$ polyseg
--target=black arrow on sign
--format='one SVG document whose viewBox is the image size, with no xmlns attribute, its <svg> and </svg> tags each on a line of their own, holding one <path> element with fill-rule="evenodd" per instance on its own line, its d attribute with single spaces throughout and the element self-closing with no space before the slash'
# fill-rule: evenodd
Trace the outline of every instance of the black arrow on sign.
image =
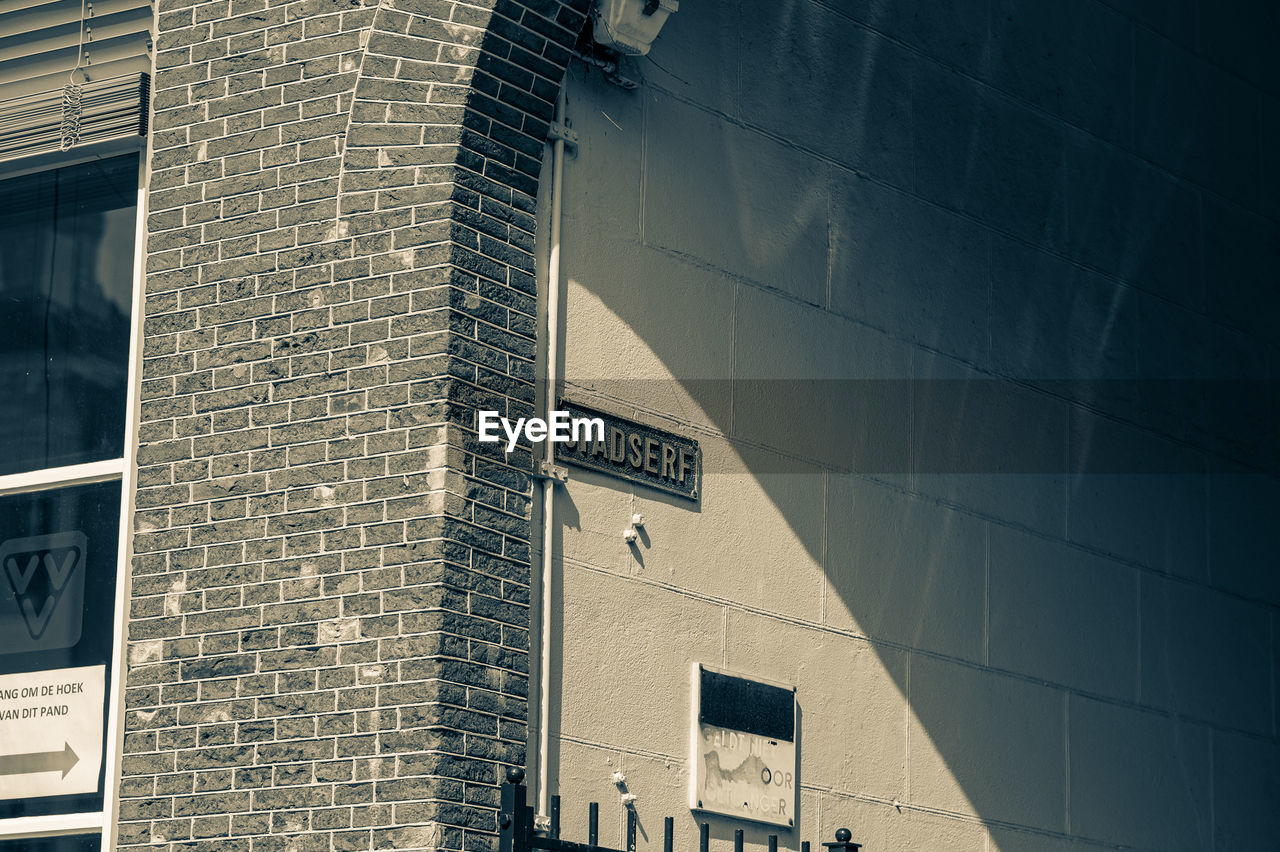
<svg viewBox="0 0 1280 852">
<path fill-rule="evenodd" d="M 6 775 L 27 774 L 60 770 L 63 778 L 75 766 L 79 759 L 70 746 L 64 740 L 64 750 L 10 755 L 0 755 L 0 776 Z"/>
</svg>

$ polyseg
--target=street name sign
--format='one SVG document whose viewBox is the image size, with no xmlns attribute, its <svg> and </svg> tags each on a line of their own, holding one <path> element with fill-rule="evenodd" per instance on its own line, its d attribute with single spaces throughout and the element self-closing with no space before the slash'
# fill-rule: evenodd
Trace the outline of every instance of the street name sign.
<svg viewBox="0 0 1280 852">
<path fill-rule="evenodd" d="M 697 441 L 674 433 L 562 399 L 560 406 L 573 419 L 601 419 L 604 425 L 603 439 L 584 432 L 578 441 L 554 442 L 556 460 L 619 477 L 692 500 L 698 500 L 701 469 L 701 452 Z"/>
</svg>

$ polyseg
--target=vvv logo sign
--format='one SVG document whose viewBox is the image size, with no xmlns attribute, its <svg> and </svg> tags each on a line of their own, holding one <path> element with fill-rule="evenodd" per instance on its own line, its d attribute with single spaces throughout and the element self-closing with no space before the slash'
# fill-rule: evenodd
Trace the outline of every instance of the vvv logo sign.
<svg viewBox="0 0 1280 852">
<path fill-rule="evenodd" d="M 8 600 L 0 599 L 0 653 L 68 648 L 79 641 L 83 619 L 85 566 L 87 555 L 87 538 L 81 531 L 68 531 L 39 536 L 7 540 L 0 544 L 0 570 L 6 578 L 9 595 Z"/>
</svg>

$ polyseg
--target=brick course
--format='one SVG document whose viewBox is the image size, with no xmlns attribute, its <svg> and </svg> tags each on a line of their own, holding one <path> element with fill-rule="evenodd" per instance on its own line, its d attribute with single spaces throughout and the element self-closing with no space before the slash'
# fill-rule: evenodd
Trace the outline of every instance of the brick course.
<svg viewBox="0 0 1280 852">
<path fill-rule="evenodd" d="M 149 196 L 143 381 L 119 831 L 120 848 L 325 850 L 488 847 L 501 765 L 522 763 L 526 738 L 530 458 L 480 451 L 471 432 L 476 406 L 526 413 L 533 405 L 536 298 L 532 252 L 537 179 L 554 100 L 587 3 L 305 0 L 280 4 L 214 1 L 160 3 Z"/>
</svg>

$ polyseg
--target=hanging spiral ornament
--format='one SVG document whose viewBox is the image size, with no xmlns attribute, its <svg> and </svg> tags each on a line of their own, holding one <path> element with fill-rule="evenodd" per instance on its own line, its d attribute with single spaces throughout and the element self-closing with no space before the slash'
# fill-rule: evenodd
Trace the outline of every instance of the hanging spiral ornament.
<svg viewBox="0 0 1280 852">
<path fill-rule="evenodd" d="M 76 82 L 76 75 L 85 59 L 84 44 L 86 21 L 86 0 L 82 0 L 79 37 L 76 64 L 69 74 L 68 81 L 63 90 L 61 108 L 61 120 L 59 129 L 60 139 L 60 150 L 65 151 L 72 147 L 80 141 L 83 98 L 83 85 Z"/>
<path fill-rule="evenodd" d="M 82 101 L 83 87 L 69 81 L 64 87 L 62 97 L 62 115 L 60 125 L 60 149 L 65 152 L 79 142 L 81 129 Z"/>
</svg>

